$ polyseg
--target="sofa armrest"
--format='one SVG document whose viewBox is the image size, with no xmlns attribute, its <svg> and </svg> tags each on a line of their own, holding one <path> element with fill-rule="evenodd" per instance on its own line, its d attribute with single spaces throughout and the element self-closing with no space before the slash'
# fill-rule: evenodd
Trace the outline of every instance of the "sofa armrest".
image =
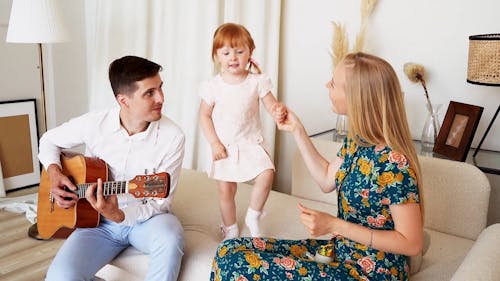
<svg viewBox="0 0 500 281">
<path fill-rule="evenodd" d="M 331 204 L 337 207 L 337 195 L 335 191 L 328 193 L 324 193 L 313 179 L 304 163 L 304 161 L 298 150 L 296 150 L 293 157 L 292 168 L 292 173 L 291 194 L 298 197 L 321 202 Z M 335 158 L 337 153 L 341 146 L 341 143 L 315 138 L 311 138 L 311 140 L 320 154 L 328 160 L 331 161 Z"/>
<path fill-rule="evenodd" d="M 471 249 L 462 262 L 458 269 L 453 276 L 451 280 L 454 281 L 482 280 L 487 281 L 497 280 L 500 275 L 500 268 L 497 263 L 500 259 L 500 223 L 490 225 L 490 226 L 483 230 Z"/>
<path fill-rule="evenodd" d="M 420 156 L 419 158 L 422 169 L 424 205 L 424 227 L 438 231 L 454 235 L 476 241 L 479 235 L 487 225 L 487 217 L 490 195 L 490 183 L 484 173 L 475 166 L 468 163 L 443 159 L 426 157 Z"/>
</svg>

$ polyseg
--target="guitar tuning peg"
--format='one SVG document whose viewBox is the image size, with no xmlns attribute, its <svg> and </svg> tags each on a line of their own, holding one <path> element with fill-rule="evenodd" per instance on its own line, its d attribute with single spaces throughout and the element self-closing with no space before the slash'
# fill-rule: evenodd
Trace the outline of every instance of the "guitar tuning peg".
<svg viewBox="0 0 500 281">
<path fill-rule="evenodd" d="M 144 169 L 144 174 L 147 175 L 147 169 Z"/>
<path fill-rule="evenodd" d="M 156 172 L 156 168 L 153 168 L 153 174 L 157 173 Z"/>
</svg>

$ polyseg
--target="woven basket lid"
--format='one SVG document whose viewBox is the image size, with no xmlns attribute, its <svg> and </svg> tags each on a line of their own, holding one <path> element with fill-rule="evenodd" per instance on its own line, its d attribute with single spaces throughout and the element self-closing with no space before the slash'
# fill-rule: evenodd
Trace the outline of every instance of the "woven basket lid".
<svg viewBox="0 0 500 281">
<path fill-rule="evenodd" d="M 468 65 L 467 82 L 475 84 L 496 86 L 500 86 L 500 34 L 484 34 L 478 35 L 469 36 L 469 54 Z"/>
</svg>

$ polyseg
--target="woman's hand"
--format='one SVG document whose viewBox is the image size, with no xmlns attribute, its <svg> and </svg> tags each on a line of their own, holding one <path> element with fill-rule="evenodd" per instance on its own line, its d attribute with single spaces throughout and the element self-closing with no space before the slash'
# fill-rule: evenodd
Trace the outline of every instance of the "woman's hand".
<svg viewBox="0 0 500 281">
<path fill-rule="evenodd" d="M 211 145 L 212 155 L 212 159 L 215 161 L 227 158 L 227 152 L 225 146 L 219 141 L 214 141 Z"/>
<path fill-rule="evenodd" d="M 283 122 L 277 123 L 278 130 L 279 129 L 280 130 L 292 132 L 292 133 L 302 126 L 302 124 L 296 115 L 291 111 L 287 109 L 287 113 L 285 119 L 281 121 Z"/>
<path fill-rule="evenodd" d="M 302 204 L 298 204 L 298 207 L 301 213 L 300 216 L 301 221 L 308 230 L 311 236 L 315 237 L 320 236 L 327 234 L 331 234 L 336 235 L 337 233 L 335 232 L 336 224 L 341 220 L 336 217 L 326 213 L 304 207 Z"/>
</svg>

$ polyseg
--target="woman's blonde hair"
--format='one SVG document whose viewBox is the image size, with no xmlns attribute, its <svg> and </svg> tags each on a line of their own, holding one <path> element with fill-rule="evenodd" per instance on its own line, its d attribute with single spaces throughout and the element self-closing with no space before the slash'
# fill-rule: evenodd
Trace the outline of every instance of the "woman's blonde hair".
<svg viewBox="0 0 500 281">
<path fill-rule="evenodd" d="M 346 54 L 342 62 L 345 66 L 347 110 L 349 119 L 349 135 L 357 144 L 362 146 L 380 144 L 385 144 L 395 151 L 401 153 L 407 157 L 411 169 L 415 172 L 418 188 L 421 212 L 423 217 L 423 194 L 421 170 L 408 125 L 403 95 L 399 81 L 393 68 L 388 62 L 378 57 L 361 52 Z"/>
<path fill-rule="evenodd" d="M 216 29 L 213 37 L 212 56 L 212 60 L 216 63 L 216 54 L 218 49 L 226 45 L 230 46 L 232 48 L 243 46 L 247 46 L 250 51 L 250 55 L 254 52 L 255 46 L 253 39 L 250 34 L 248 30 L 242 25 L 234 23 L 224 23 Z M 252 60 L 250 60 L 249 71 L 251 71 L 254 67 L 256 73 L 260 74 L 261 71 L 257 64 Z"/>
</svg>

